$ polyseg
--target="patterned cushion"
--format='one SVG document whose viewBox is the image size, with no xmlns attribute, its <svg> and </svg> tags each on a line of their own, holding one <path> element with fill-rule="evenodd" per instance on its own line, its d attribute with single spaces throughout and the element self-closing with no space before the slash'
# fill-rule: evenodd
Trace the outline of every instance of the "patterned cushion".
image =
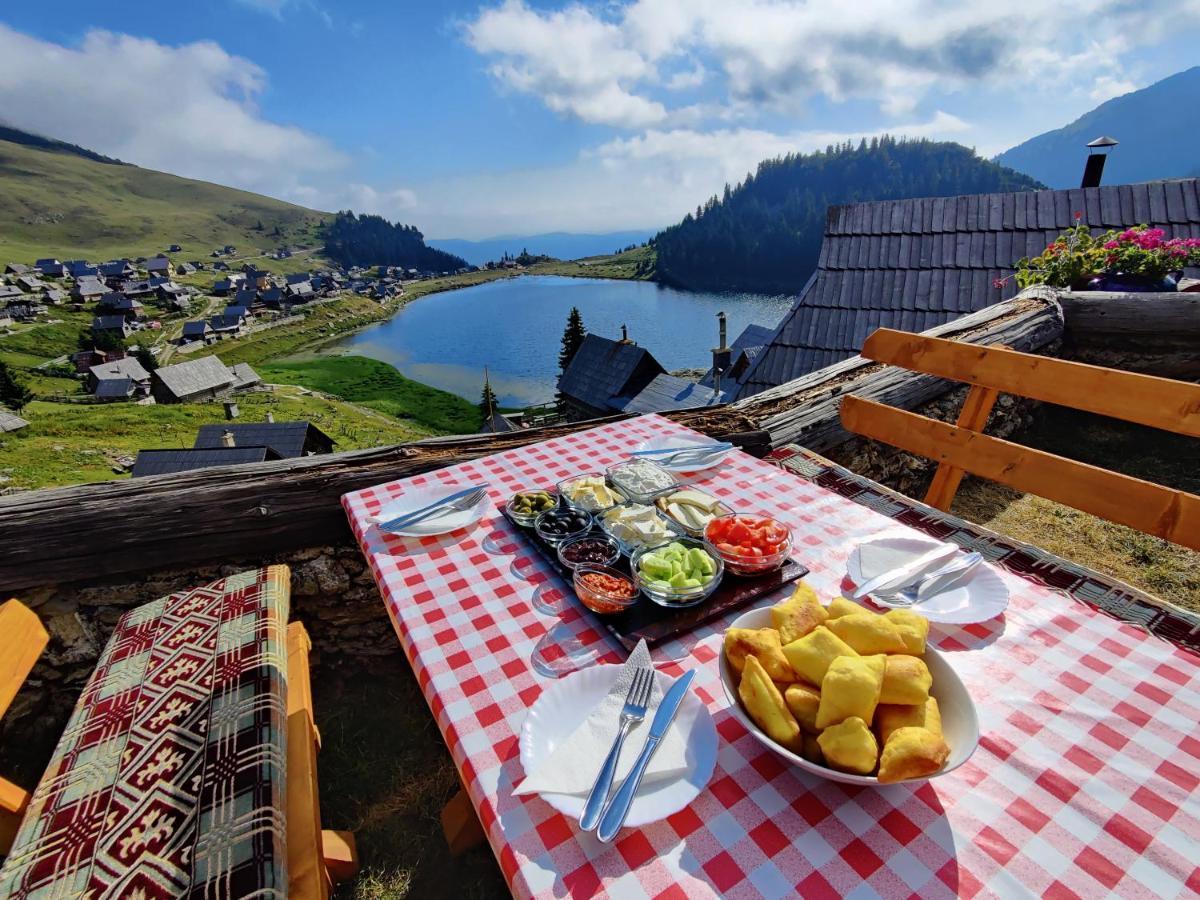
<svg viewBox="0 0 1200 900">
<path fill-rule="evenodd" d="M 27 898 L 109 897 L 284 898 L 287 892 L 285 831 L 286 637 L 289 597 L 289 571 L 279 565 L 231 576 L 192 591 L 175 593 L 125 613 L 84 690 L 29 807 L 0 875 L 0 897 Z"/>
</svg>

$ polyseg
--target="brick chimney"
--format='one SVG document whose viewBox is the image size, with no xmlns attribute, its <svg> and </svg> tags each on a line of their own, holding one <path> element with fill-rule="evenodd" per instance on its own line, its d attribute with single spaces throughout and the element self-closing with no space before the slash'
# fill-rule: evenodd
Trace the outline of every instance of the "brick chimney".
<svg viewBox="0 0 1200 900">
<path fill-rule="evenodd" d="M 235 437 L 233 432 L 229 430 L 225 430 L 222 434 L 222 445 L 227 448 L 232 448 L 236 446 Z"/>
<path fill-rule="evenodd" d="M 727 321 L 725 312 L 721 311 L 717 315 L 719 326 L 719 346 L 712 349 L 712 365 L 714 376 L 714 392 L 720 393 L 722 376 L 729 371 L 732 361 L 732 351 L 727 345 Z"/>
</svg>

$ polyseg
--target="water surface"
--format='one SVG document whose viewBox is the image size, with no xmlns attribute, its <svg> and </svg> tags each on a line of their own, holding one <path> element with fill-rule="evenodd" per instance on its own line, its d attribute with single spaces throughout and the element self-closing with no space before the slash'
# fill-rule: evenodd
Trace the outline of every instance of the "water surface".
<svg viewBox="0 0 1200 900">
<path fill-rule="evenodd" d="M 328 352 L 352 352 L 388 362 L 409 377 L 475 401 L 479 400 L 485 365 L 501 405 L 522 406 L 552 400 L 557 378 L 560 341 L 570 307 L 579 307 L 588 332 L 619 339 L 622 323 L 628 326 L 629 338 L 650 350 L 667 370 L 709 367 L 711 348 L 717 344 L 717 311 L 727 312 L 730 342 L 750 323 L 775 327 L 791 305 L 792 297 L 682 291 L 647 282 L 541 276 L 522 276 L 422 297 L 401 309 L 394 317 L 331 346 Z"/>
</svg>

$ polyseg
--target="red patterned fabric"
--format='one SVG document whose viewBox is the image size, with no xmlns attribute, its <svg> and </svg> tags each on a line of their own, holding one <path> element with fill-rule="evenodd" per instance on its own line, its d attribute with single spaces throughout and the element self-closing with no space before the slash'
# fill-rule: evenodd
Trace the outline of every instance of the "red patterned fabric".
<svg viewBox="0 0 1200 900">
<path fill-rule="evenodd" d="M 286 713 L 286 629 L 289 593 L 288 569 L 278 566 L 232 576 L 195 590 L 173 594 L 124 614 L 89 681 L 31 802 L 0 876 L 0 896 L 16 898 L 175 898 L 286 897 L 284 796 Z"/>
<path fill-rule="evenodd" d="M 517 737 L 527 710 L 547 683 L 530 662 L 539 642 L 603 647 L 609 663 L 621 656 L 586 612 L 574 604 L 560 617 L 540 611 L 570 590 L 495 512 L 469 533 L 412 541 L 383 535 L 366 521 L 383 503 L 419 485 L 488 480 L 497 504 L 519 487 L 547 485 L 574 473 L 603 470 L 649 436 L 689 433 L 658 416 L 600 427 L 349 495 L 342 499 L 403 646 L 513 892 L 520 896 L 714 897 L 967 896 L 1179 896 L 1200 890 L 1196 851 L 1200 836 L 1200 662 L 1188 652 L 1007 571 L 999 571 L 1013 595 L 1003 618 L 970 627 L 935 627 L 931 640 L 950 657 L 978 705 L 984 740 L 973 758 L 959 770 L 923 785 L 861 790 L 797 772 L 747 734 L 728 711 L 716 668 L 724 619 L 654 650 L 655 663 L 670 676 L 695 667 L 695 690 L 715 716 L 721 743 L 713 779 L 692 805 L 656 825 L 627 830 L 604 846 L 535 796 L 514 797 L 513 786 L 522 779 Z M 812 568 L 809 582 L 825 597 L 837 593 L 851 548 L 880 533 L 913 533 L 890 518 L 740 452 L 699 484 L 736 507 L 776 514 L 795 529 L 796 557 Z"/>
</svg>

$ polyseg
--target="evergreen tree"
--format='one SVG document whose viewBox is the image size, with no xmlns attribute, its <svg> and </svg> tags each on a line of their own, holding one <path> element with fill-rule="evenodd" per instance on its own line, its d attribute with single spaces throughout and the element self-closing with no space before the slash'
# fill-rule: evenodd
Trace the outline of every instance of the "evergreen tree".
<svg viewBox="0 0 1200 900">
<path fill-rule="evenodd" d="M 133 355 L 147 372 L 152 372 L 159 367 L 156 358 L 149 348 L 140 346 Z"/>
<path fill-rule="evenodd" d="M 485 378 L 479 408 L 484 421 L 485 427 L 489 425 L 493 414 L 498 411 L 498 401 L 493 391 L 490 386 L 490 382 L 485 371 Z"/>
<path fill-rule="evenodd" d="M 6 406 L 19 413 L 33 398 L 33 394 L 24 382 L 18 379 L 14 372 L 4 363 L 0 361 L 0 405 Z"/>
<path fill-rule="evenodd" d="M 577 307 L 572 307 L 569 313 L 566 326 L 561 339 L 561 347 L 558 359 L 560 371 L 564 373 L 582 344 L 587 333 L 580 312 Z"/>
</svg>

